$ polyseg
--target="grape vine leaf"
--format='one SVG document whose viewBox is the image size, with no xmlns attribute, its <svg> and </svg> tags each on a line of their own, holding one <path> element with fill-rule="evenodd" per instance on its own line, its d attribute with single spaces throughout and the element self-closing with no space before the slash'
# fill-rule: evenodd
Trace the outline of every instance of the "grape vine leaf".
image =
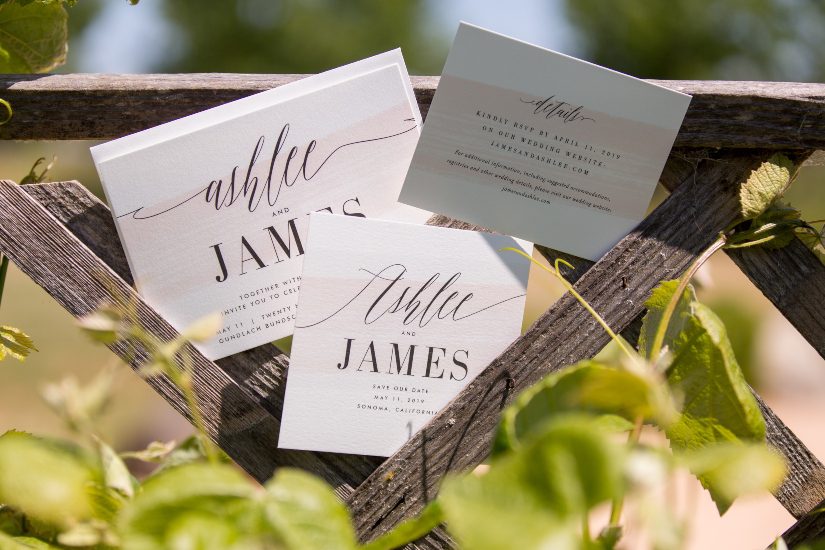
<svg viewBox="0 0 825 550">
<path fill-rule="evenodd" d="M 49 71 L 65 63 L 68 46 L 68 38 L 67 13 L 62 2 L 37 2 L 23 3 L 16 1 L 0 3 L 0 73 L 41 73 Z"/>
<path fill-rule="evenodd" d="M 600 429 L 594 427 L 592 419 L 567 415 L 557 418 L 523 444 L 518 452 L 503 454 L 493 459 L 487 472 L 481 475 L 450 476 L 444 482 L 438 498 L 448 527 L 464 548 L 475 550 L 510 548 L 516 540 L 522 548 L 580 549 L 582 545 L 579 530 L 582 516 L 595 506 L 619 496 L 624 490 L 625 447 Z"/>
<path fill-rule="evenodd" d="M 653 362 L 658 358 L 650 358 L 651 348 L 658 328 L 662 321 L 663 313 L 679 284 L 679 280 L 669 280 L 661 283 L 655 288 L 645 303 L 647 309 L 639 337 L 639 348 L 643 355 Z M 684 327 L 686 317 L 690 312 L 690 306 L 696 299 L 695 292 L 692 285 L 688 285 L 679 300 L 673 313 L 665 333 L 664 344 L 672 343 Z"/>
<path fill-rule="evenodd" d="M 94 483 L 96 476 L 90 462 L 71 449 L 52 441 L 38 438 L 19 432 L 9 432 L 0 437 L 0 501 L 23 511 L 26 515 L 56 526 L 67 527 L 75 522 L 91 518 L 94 512 L 94 507 L 87 488 Z"/>
<path fill-rule="evenodd" d="M 32 339 L 27 335 L 15 327 L 5 326 L 0 326 L 0 362 L 8 355 L 20 361 L 24 361 L 27 356 L 33 351 L 37 350 Z"/>
<path fill-rule="evenodd" d="M 357 546 L 356 538 L 348 509 L 327 484 L 317 477 L 297 469 L 282 467 L 266 485 L 267 495 L 264 501 L 265 516 L 274 529 L 285 542 L 287 548 L 313 550 L 354 550 Z"/>
<path fill-rule="evenodd" d="M 255 535 L 250 529 L 241 531 L 242 525 L 252 526 L 260 516 L 258 503 L 252 499 L 256 488 L 237 470 L 229 466 L 200 463 L 190 463 L 168 469 L 147 479 L 133 499 L 125 503 L 118 518 L 118 531 L 123 539 L 123 548 L 233 548 L 256 547 L 249 538 Z"/>
<path fill-rule="evenodd" d="M 744 219 L 753 219 L 765 212 L 784 192 L 791 183 L 794 165 L 792 161 L 782 154 L 775 154 L 767 161 L 762 163 L 759 168 L 753 170 L 747 180 L 742 183 L 740 190 L 740 201 L 741 213 Z"/>
<path fill-rule="evenodd" d="M 665 432 L 675 453 L 698 450 L 720 442 L 764 442 L 766 429 L 763 416 L 736 360 L 723 323 L 708 307 L 696 301 L 690 301 L 681 306 L 681 314 L 674 318 L 680 330 L 676 332 L 668 331 L 665 341 L 673 356 L 666 374 L 668 383 L 674 393 L 682 396 L 684 403 L 678 420 L 666 428 Z M 644 321 L 642 333 L 648 335 L 656 331 L 652 324 L 660 322 L 662 309 L 676 288 L 671 282 L 666 282 L 654 291 L 654 298 L 648 301 L 649 312 Z M 715 485 L 714 478 L 699 474 L 699 479 L 709 491 L 721 513 L 725 512 L 731 503 Z"/>
<path fill-rule="evenodd" d="M 738 497 L 763 491 L 773 491 L 780 485 L 786 474 L 786 467 L 783 457 L 766 445 L 736 442 L 727 442 L 714 444 L 701 449 L 684 453 L 680 458 L 691 471 L 713 487 L 714 499 L 718 506 L 726 508 Z"/>
<path fill-rule="evenodd" d="M 635 418 L 654 419 L 661 425 L 665 425 L 676 417 L 676 409 L 661 381 L 645 376 L 645 372 L 636 373 L 587 360 L 549 375 L 537 384 L 526 390 L 509 406 L 503 411 L 494 446 L 494 454 L 519 448 L 523 440 L 542 430 L 545 423 L 552 421 L 558 416 L 575 412 L 597 415 L 596 424 L 608 431 L 629 431 Z"/>
</svg>

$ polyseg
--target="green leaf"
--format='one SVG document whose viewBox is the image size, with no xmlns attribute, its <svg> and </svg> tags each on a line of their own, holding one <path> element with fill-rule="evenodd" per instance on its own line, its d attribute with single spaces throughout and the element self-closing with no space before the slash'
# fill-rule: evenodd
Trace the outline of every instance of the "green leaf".
<svg viewBox="0 0 825 550">
<path fill-rule="evenodd" d="M 15 327 L 5 326 L 0 326 L 0 362 L 8 355 L 20 361 L 24 361 L 27 356 L 33 351 L 37 351 L 33 341 L 30 337 Z"/>
<path fill-rule="evenodd" d="M 9 536 L 2 532 L 0 532 L 0 550 L 59 550 L 58 548 L 36 538 L 26 536 L 16 537 Z"/>
<path fill-rule="evenodd" d="M 222 326 L 222 316 L 219 312 L 205 317 L 198 320 L 182 331 L 181 336 L 184 340 L 196 342 L 206 342 L 214 338 Z"/>
<path fill-rule="evenodd" d="M 348 509 L 327 484 L 318 478 L 300 470 L 282 467 L 266 485 L 267 495 L 264 505 L 266 518 L 286 544 L 287 548 L 296 550 L 355 549 L 357 544 Z"/>
<path fill-rule="evenodd" d="M 623 473 L 625 458 L 625 447 L 600 430 L 588 418 L 565 416 L 545 424 L 542 433 L 536 433 L 516 452 L 501 455 L 493 459 L 488 472 L 480 476 L 468 475 L 445 479 L 438 499 L 443 509 L 449 531 L 456 536 L 463 548 L 486 550 L 512 547 L 515 540 L 520 548 L 578 548 L 582 546 L 579 533 L 582 517 L 595 506 L 617 497 L 624 491 Z"/>
<path fill-rule="evenodd" d="M 664 312 L 679 284 L 679 280 L 668 280 L 660 283 L 652 292 L 645 304 L 647 311 L 644 317 L 639 339 L 639 349 L 651 362 L 659 359 L 650 357 L 651 349 L 658 329 L 661 323 Z M 684 326 L 686 318 L 690 313 L 690 305 L 696 300 L 694 288 L 689 284 L 678 302 L 666 330 L 663 345 L 672 348 L 674 342 L 680 333 Z"/>
<path fill-rule="evenodd" d="M 768 209 L 753 220 L 751 224 L 751 229 L 747 231 L 754 233 L 750 240 L 763 239 L 769 236 L 773 238 L 761 244 L 764 248 L 777 249 L 786 246 L 792 241 L 795 235 L 795 229 L 803 225 L 801 218 L 801 212 L 791 206 L 780 201 L 776 201 Z"/>
<path fill-rule="evenodd" d="M 254 536 L 242 532 L 230 521 L 207 514 L 195 511 L 181 514 L 170 522 L 166 539 L 167 548 L 184 549 L 213 550 L 243 550 L 247 548 L 266 548 L 254 541 Z"/>
<path fill-rule="evenodd" d="M 123 549 L 161 548 L 171 547 L 170 540 L 181 536 L 179 526 L 189 521 L 194 516 L 216 523 L 224 523 L 233 527 L 239 534 L 254 533 L 253 526 L 260 521 L 257 502 L 253 498 L 256 492 L 252 484 L 234 466 L 191 463 L 169 469 L 148 479 L 134 499 L 125 504 L 118 520 L 119 532 L 123 540 Z"/>
<path fill-rule="evenodd" d="M 823 243 L 821 235 L 815 234 L 810 231 L 802 231 L 797 233 L 798 237 L 807 248 L 819 259 L 821 263 L 825 264 L 825 247 Z"/>
<path fill-rule="evenodd" d="M 751 219 L 755 218 L 767 210 L 784 192 L 790 184 L 794 167 L 793 162 L 782 154 L 775 154 L 767 161 L 762 163 L 759 168 L 753 170 L 747 180 L 740 186 L 740 204 L 742 216 L 746 219 Z"/>
<path fill-rule="evenodd" d="M 78 324 L 91 338 L 105 344 L 111 344 L 117 341 L 123 328 L 123 314 L 114 307 L 103 307 L 79 319 Z"/>
<path fill-rule="evenodd" d="M 196 434 L 185 439 L 173 449 L 165 456 L 159 459 L 160 466 L 155 471 L 152 475 L 157 475 L 162 473 L 169 469 L 183 465 L 203 461 L 206 456 L 205 451 L 201 437 Z M 231 460 L 226 455 L 221 452 L 218 457 L 228 464 Z"/>
<path fill-rule="evenodd" d="M 721 512 L 729 507 L 736 498 L 752 493 L 775 490 L 782 482 L 786 474 L 786 467 L 783 457 L 764 444 L 720 443 L 683 454 L 680 458 L 692 472 L 701 478 L 712 489 L 711 493 Z"/>
<path fill-rule="evenodd" d="M 73 377 L 68 377 L 55 384 L 47 384 L 40 393 L 44 401 L 65 421 L 71 429 L 85 434 L 90 430 L 93 423 L 105 410 L 111 399 L 111 390 L 114 379 L 114 371 L 111 367 L 101 370 L 87 385 L 82 385 Z"/>
<path fill-rule="evenodd" d="M 737 363 L 723 323 L 710 309 L 695 301 L 691 306 L 691 314 L 686 317 L 684 329 L 672 346 L 673 360 L 667 373 L 668 381 L 674 392 L 683 395 L 684 406 L 679 420 L 667 428 L 666 433 L 674 452 L 698 450 L 715 443 L 729 441 L 744 441 L 763 442 L 765 438 L 765 423 L 757 403 Z M 700 475 L 700 479 L 709 491 L 722 514 L 729 505 L 723 493 L 714 486 L 714 480 Z"/>
<path fill-rule="evenodd" d="M 104 480 L 107 487 L 120 493 L 130 498 L 134 496 L 135 492 L 135 481 L 128 469 L 119 455 L 108 445 L 97 438 L 97 443 L 104 476 Z"/>
<path fill-rule="evenodd" d="M 0 73 L 40 73 L 47 72 L 63 64 L 66 58 L 68 33 L 66 12 L 61 2 L 43 3 L 39 2 L 23 5 L 18 2 L 8 2 L 0 5 L 0 50 L 4 53 L 0 57 Z"/>
<path fill-rule="evenodd" d="M 83 547 L 83 548 L 101 545 L 110 546 L 119 546 L 119 540 L 111 530 L 110 526 L 105 522 L 98 520 L 94 520 L 89 522 L 79 523 L 72 526 L 69 530 L 59 534 L 57 540 L 62 546 L 77 547 Z"/>
<path fill-rule="evenodd" d="M 155 463 L 160 462 L 170 455 L 176 448 L 176 441 L 163 442 L 153 441 L 144 449 L 140 451 L 132 451 L 120 453 L 121 458 L 139 460 L 144 462 Z"/>
<path fill-rule="evenodd" d="M 546 377 L 539 383 L 526 390 L 509 406 L 504 410 L 494 446 L 494 454 L 518 448 L 524 440 L 541 431 L 546 423 L 561 415 L 573 412 L 600 415 L 599 426 L 603 429 L 618 431 L 630 429 L 635 418 L 654 419 L 661 425 L 666 425 L 675 419 L 676 411 L 662 380 L 657 380 L 651 371 L 637 373 L 611 367 L 592 361 L 583 361 Z"/>
<path fill-rule="evenodd" d="M 18 432 L 10 432 L 0 437 L 0 501 L 16 508 L 27 515 L 57 526 L 66 526 L 93 516 L 93 504 L 86 487 L 92 485 L 96 477 L 89 463 L 81 458 L 79 454 L 61 445 Z"/>
</svg>

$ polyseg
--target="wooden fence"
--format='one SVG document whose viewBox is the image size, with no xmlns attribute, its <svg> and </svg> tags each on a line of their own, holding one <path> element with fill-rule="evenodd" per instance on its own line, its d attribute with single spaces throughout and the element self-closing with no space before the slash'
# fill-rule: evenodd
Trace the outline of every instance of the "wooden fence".
<svg viewBox="0 0 825 550">
<path fill-rule="evenodd" d="M 271 344 L 211 362 L 193 349 L 195 384 L 209 436 L 256 479 L 265 480 L 280 466 L 298 466 L 325 478 L 350 505 L 360 538 L 371 539 L 421 510 L 448 471 L 471 469 L 487 457 L 499 412 L 514 396 L 552 371 L 596 354 L 609 339 L 571 295 L 563 296 L 496 359 L 420 432 L 389 459 L 277 449 L 277 439 L 289 359 Z M 772 154 L 780 150 L 799 163 L 825 144 L 825 85 L 792 83 L 660 81 L 656 82 L 694 96 L 661 179 L 672 194 L 633 231 L 596 263 L 539 248 L 550 259 L 560 255 L 577 266 L 570 276 L 576 288 L 611 325 L 632 339 L 637 333 L 645 299 L 661 280 L 676 278 L 738 215 L 738 183 Z M 139 320 L 158 338 L 171 339 L 176 331 L 134 292 L 132 279 L 108 208 L 76 181 L 23 186 L 4 181 L 0 183 L 0 250 L 74 316 L 84 316 L 103 304 L 127 300 L 135 303 Z M 0 78 L 0 96 L 13 105 L 14 118 L 0 129 L 0 140 L 112 139 L 300 78 L 295 75 L 194 74 L 190 75 L 6 75 Z M 728 252 L 733 261 L 825 358 L 825 267 L 800 241 L 778 250 L 749 248 Z M 815 513 L 825 499 L 825 467 L 757 396 L 768 426 L 768 441 L 786 457 L 790 473 L 774 496 L 799 521 L 784 534 L 790 546 L 825 535 L 825 514 Z M 184 398 L 166 377 L 154 377 L 146 381 L 179 412 L 187 414 Z M 434 76 L 412 78 L 421 111 L 425 114 L 438 81 Z M 453 542 L 438 529 L 410 546 L 418 548 L 445 548 Z M 110 348 L 136 368 L 147 356 L 114 343 Z M 436 215 L 429 224 L 468 228 L 463 222 Z"/>
</svg>

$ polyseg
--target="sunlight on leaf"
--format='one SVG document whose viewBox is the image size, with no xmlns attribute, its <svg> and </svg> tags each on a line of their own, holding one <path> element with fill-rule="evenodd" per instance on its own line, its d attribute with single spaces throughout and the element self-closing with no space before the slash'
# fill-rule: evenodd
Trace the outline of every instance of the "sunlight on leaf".
<svg viewBox="0 0 825 550">
<path fill-rule="evenodd" d="M 109 488 L 115 490 L 128 497 L 133 497 L 135 493 L 135 481 L 131 474 L 119 455 L 108 445 L 99 439 L 96 439 L 99 450 L 99 454 L 103 470 L 105 484 Z"/>
<path fill-rule="evenodd" d="M 160 462 L 168 456 L 176 447 L 176 441 L 163 442 L 153 441 L 144 450 L 136 451 L 132 451 L 120 453 L 120 456 L 125 459 L 133 459 L 151 463 L 156 463 Z"/>
<path fill-rule="evenodd" d="M 52 442 L 17 432 L 11 432 L 0 437 L 0 501 L 16 508 L 31 516 L 58 526 L 68 526 L 74 521 L 93 517 L 93 506 L 87 491 L 87 485 L 92 483 L 95 476 L 89 464 L 67 449 Z"/>
<path fill-rule="evenodd" d="M 30 337 L 15 327 L 5 326 L 0 326 L 0 362 L 8 355 L 20 361 L 24 361 L 27 356 L 33 351 L 37 351 L 33 341 Z"/>
<path fill-rule="evenodd" d="M 73 377 L 68 377 L 57 383 L 49 384 L 42 389 L 41 394 L 44 400 L 67 424 L 70 429 L 83 433 L 88 432 L 94 422 L 104 411 L 110 402 L 114 373 L 113 368 L 104 368 L 88 384 L 82 385 Z"/>
<path fill-rule="evenodd" d="M 288 548 L 312 550 L 348 550 L 356 548 L 356 540 L 348 509 L 327 484 L 317 477 L 297 469 L 281 468 L 266 485 L 267 496 L 264 501 L 265 512 L 267 520 L 285 541 Z"/>
<path fill-rule="evenodd" d="M 523 392 L 515 401 L 503 411 L 499 431 L 495 441 L 494 452 L 516 449 L 522 444 L 523 440 L 542 430 L 544 424 L 558 416 L 575 412 L 601 415 L 595 425 L 609 431 L 629 430 L 635 418 L 654 419 L 661 425 L 667 425 L 676 418 L 676 410 L 661 380 L 654 378 L 654 373 L 637 373 L 608 366 L 592 361 L 584 361 L 545 377 L 542 381 Z"/>
<path fill-rule="evenodd" d="M 181 338 L 191 341 L 200 343 L 207 342 L 215 337 L 217 333 L 222 327 L 222 316 L 219 312 L 202 318 L 196 321 L 182 331 Z"/>
<path fill-rule="evenodd" d="M 755 218 L 767 210 L 784 192 L 790 184 L 793 175 L 794 163 L 782 154 L 775 154 L 767 161 L 762 163 L 759 168 L 753 170 L 747 180 L 740 187 L 740 203 L 742 216 L 746 219 L 751 219 Z"/>
<path fill-rule="evenodd" d="M 721 512 L 727 509 L 737 497 L 755 493 L 773 491 L 780 485 L 786 475 L 786 466 L 783 457 L 766 445 L 731 443 L 720 443 L 682 454 L 680 458 L 694 474 L 698 476 L 710 488 L 713 498 Z"/>
<path fill-rule="evenodd" d="M 646 300 L 645 305 L 647 311 L 644 317 L 639 339 L 639 349 L 651 362 L 659 358 L 650 358 L 651 349 L 655 336 L 663 317 L 664 311 L 679 284 L 679 280 L 668 280 L 660 283 L 652 292 L 650 297 Z M 664 346 L 670 348 L 684 326 L 686 318 L 690 311 L 690 305 L 697 299 L 692 285 L 689 285 L 677 303 L 665 333 Z"/>
<path fill-rule="evenodd" d="M 111 344 L 117 341 L 120 335 L 119 333 L 123 328 L 123 315 L 119 310 L 113 307 L 104 306 L 78 320 L 78 325 L 94 340 L 107 344 Z"/>
<path fill-rule="evenodd" d="M 118 519 L 119 532 L 123 538 L 123 548 L 173 548 L 173 541 L 189 536 L 187 542 L 199 541 L 198 548 L 243 548 L 241 542 L 237 545 L 227 543 L 249 537 L 243 531 L 250 531 L 259 520 L 258 506 L 253 498 L 257 491 L 252 483 L 233 467 L 225 465 L 213 465 L 197 462 L 170 468 L 146 480 L 141 490 L 132 501 L 126 503 Z M 197 533 L 189 533 L 186 526 L 199 525 L 201 533 L 210 535 L 203 539 Z M 256 547 L 250 543 L 246 547 Z"/>
<path fill-rule="evenodd" d="M 624 446 L 613 441 L 609 435 L 596 428 L 588 418 L 566 416 L 544 426 L 543 434 L 537 434 L 517 452 L 502 455 L 492 461 L 488 472 L 479 476 L 472 475 L 452 477 L 445 479 L 439 498 L 450 532 L 456 535 L 463 548 L 478 550 L 508 548 L 517 540 L 522 548 L 580 548 L 579 528 L 582 516 L 599 503 L 606 502 L 623 493 L 623 475 L 626 453 Z"/>
<path fill-rule="evenodd" d="M 0 73 L 40 73 L 47 72 L 65 63 L 68 44 L 67 14 L 61 2 L 44 3 L 39 2 L 26 5 L 16 2 L 8 2 L 0 5 L 0 47 L 4 53 L 0 58 Z"/>
</svg>

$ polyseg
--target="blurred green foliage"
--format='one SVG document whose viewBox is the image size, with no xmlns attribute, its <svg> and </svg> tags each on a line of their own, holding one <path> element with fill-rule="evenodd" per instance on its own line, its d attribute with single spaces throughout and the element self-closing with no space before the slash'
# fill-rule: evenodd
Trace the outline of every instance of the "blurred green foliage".
<svg viewBox="0 0 825 550">
<path fill-rule="evenodd" d="M 825 41 L 825 4 L 818 0 L 617 0 L 610 2 L 595 0 L 565 0 L 565 14 L 576 31 L 580 48 L 577 53 L 594 62 L 641 78 L 755 80 L 821 80 L 825 75 L 825 58 L 822 54 L 822 45 Z"/>
</svg>

